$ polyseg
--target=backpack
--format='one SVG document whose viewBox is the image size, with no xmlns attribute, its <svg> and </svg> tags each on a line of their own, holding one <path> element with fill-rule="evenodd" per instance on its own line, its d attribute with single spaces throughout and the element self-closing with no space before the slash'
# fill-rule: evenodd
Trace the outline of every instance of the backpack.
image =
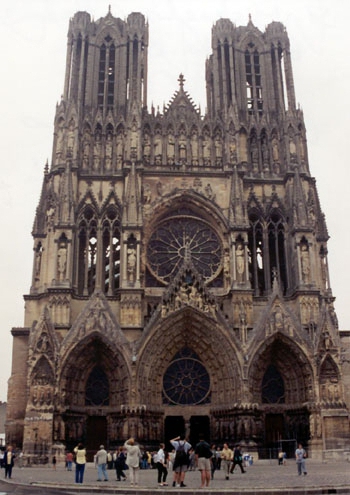
<svg viewBox="0 0 350 495">
<path fill-rule="evenodd" d="M 185 465 L 189 463 L 189 456 L 187 452 L 185 450 L 185 442 L 180 443 L 179 441 L 178 449 L 176 450 L 176 454 L 175 459 L 177 464 L 180 465 Z"/>
</svg>

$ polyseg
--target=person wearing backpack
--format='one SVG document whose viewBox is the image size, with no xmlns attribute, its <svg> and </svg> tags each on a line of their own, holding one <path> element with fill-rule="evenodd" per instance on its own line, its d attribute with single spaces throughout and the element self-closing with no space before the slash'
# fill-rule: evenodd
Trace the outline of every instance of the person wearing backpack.
<svg viewBox="0 0 350 495">
<path fill-rule="evenodd" d="M 185 474 L 187 471 L 189 463 L 189 451 L 192 447 L 191 444 L 186 441 L 185 435 L 180 435 L 169 441 L 176 451 L 175 458 L 173 468 L 175 475 L 175 479 L 172 486 L 183 487 L 187 486 L 184 483 Z"/>
</svg>

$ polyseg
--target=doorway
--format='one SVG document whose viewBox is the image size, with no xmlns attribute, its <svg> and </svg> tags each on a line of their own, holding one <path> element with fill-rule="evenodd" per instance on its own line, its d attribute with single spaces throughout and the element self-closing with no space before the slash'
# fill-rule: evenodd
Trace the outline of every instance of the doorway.
<svg viewBox="0 0 350 495">
<path fill-rule="evenodd" d="M 165 418 L 164 431 L 164 439 L 166 447 L 170 452 L 173 448 L 170 443 L 170 440 L 184 433 L 185 433 L 185 421 L 183 416 L 168 416 Z"/>
<path fill-rule="evenodd" d="M 205 440 L 210 444 L 210 421 L 208 416 L 191 416 L 190 421 L 190 436 L 189 441 L 193 447 L 199 442 L 199 438 L 200 434 L 203 434 Z"/>
<path fill-rule="evenodd" d="M 99 450 L 99 445 L 103 444 L 107 450 L 108 447 L 107 442 L 107 421 L 106 417 L 100 416 L 89 416 L 87 422 L 87 433 L 86 440 L 87 460 L 91 462 L 95 453 Z"/>
</svg>

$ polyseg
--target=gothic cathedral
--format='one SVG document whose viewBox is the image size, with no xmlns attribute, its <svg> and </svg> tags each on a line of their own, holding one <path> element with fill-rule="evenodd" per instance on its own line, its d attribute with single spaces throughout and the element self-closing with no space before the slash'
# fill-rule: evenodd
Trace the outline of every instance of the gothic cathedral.
<svg viewBox="0 0 350 495">
<path fill-rule="evenodd" d="M 77 12 L 69 22 L 64 94 L 55 112 L 52 162 L 45 167 L 42 188 L 33 226 L 33 271 L 30 292 L 25 297 L 24 327 L 13 329 L 13 360 L 8 392 L 6 440 L 22 448 L 25 456 L 37 458 L 75 446 L 81 439 L 93 452 L 101 442 L 112 449 L 133 434 L 143 446 L 151 446 L 185 432 L 193 444 L 201 431 L 212 443 L 237 442 L 260 455 L 284 442 L 284 449 L 300 440 L 314 458 L 341 456 L 349 440 L 350 368 L 350 334 L 339 331 L 327 264 L 328 233 L 314 178 L 310 173 L 303 113 L 296 105 L 289 40 L 284 25 L 274 21 L 262 32 L 249 20 L 247 26 L 237 27 L 228 19 L 218 19 L 212 30 L 212 53 L 206 62 L 207 109 L 204 116 L 186 91 L 184 74 L 174 84 L 175 92 L 162 111 L 147 107 L 148 25 L 143 14 L 133 12 L 123 21 L 110 13 L 95 22 L 87 12 Z"/>
</svg>

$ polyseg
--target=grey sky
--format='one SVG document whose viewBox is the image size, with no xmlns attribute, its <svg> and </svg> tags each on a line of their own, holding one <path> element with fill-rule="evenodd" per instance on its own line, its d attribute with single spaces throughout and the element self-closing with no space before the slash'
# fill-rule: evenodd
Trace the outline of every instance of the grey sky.
<svg viewBox="0 0 350 495">
<path fill-rule="evenodd" d="M 350 329 L 350 303 L 348 299 L 350 280 L 347 253 L 350 243 L 350 230 L 347 225 L 349 211 L 348 190 L 350 179 L 347 151 L 350 108 L 348 89 L 350 78 L 350 3 L 346 0 L 275 0 L 235 2 L 231 0 L 216 0 L 212 2 L 200 0 L 122 0 L 105 2 L 100 0 L 13 0 L 2 6 L 0 21 L 0 44 L 2 112 L 0 141 L 1 151 L 0 207 L 3 230 L 0 263 L 2 277 L 1 346 L 0 400 L 6 400 L 8 379 L 10 375 L 12 348 L 11 328 L 25 326 L 23 294 L 28 294 L 31 282 L 33 245 L 31 234 L 35 211 L 39 198 L 45 161 L 51 161 L 54 109 L 63 91 L 67 35 L 69 18 L 78 10 L 88 11 L 95 19 L 106 16 L 110 2 L 112 14 L 123 19 L 133 11 L 142 12 L 148 20 L 150 37 L 149 44 L 148 105 L 162 106 L 169 101 L 178 87 L 178 77 L 181 71 L 186 78 L 185 87 L 195 103 L 205 110 L 205 61 L 211 52 L 211 27 L 221 17 L 229 18 L 237 25 L 247 25 L 249 12 L 255 26 L 262 30 L 273 20 L 283 22 L 290 37 L 296 97 L 304 111 L 311 173 L 316 179 L 320 198 L 331 238 L 328 244 L 331 285 L 336 300 L 335 305 L 341 329 Z"/>
</svg>

